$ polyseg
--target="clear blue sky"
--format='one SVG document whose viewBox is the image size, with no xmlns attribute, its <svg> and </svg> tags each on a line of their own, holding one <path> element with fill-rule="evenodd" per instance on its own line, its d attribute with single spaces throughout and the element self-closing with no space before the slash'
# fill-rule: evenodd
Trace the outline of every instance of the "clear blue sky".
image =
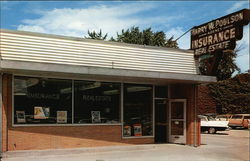
<svg viewBox="0 0 250 161">
<path fill-rule="evenodd" d="M 126 1 L 56 1 L 1 1 L 1 28 L 16 30 L 21 30 L 45 33 L 71 36 L 82 37 L 86 36 L 88 30 L 97 30 L 101 29 L 110 36 L 114 36 L 123 29 L 126 29 L 133 26 L 139 26 L 141 29 L 151 27 L 155 31 L 164 31 L 168 37 L 174 36 L 176 38 L 192 27 L 209 21 L 244 8 L 249 8 L 249 5 L 247 1 Z M 238 42 L 238 44 L 242 49 L 237 58 L 237 63 L 243 72 L 249 69 L 249 26 L 244 27 L 244 39 Z M 188 34 L 178 41 L 180 48 L 188 49 L 190 45 L 190 35 Z"/>
</svg>

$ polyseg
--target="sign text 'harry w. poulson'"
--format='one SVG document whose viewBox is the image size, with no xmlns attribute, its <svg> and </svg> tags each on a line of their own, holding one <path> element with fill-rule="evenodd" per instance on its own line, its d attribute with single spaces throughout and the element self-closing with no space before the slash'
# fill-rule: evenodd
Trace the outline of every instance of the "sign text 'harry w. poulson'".
<svg viewBox="0 0 250 161">
<path fill-rule="evenodd" d="M 191 49 L 193 49 L 195 54 L 195 56 L 214 53 L 218 51 L 223 50 L 229 49 L 232 50 L 234 49 L 236 45 L 236 41 L 242 39 L 243 35 L 243 26 L 248 24 L 250 21 L 250 10 L 248 9 L 244 9 L 242 10 L 241 10 L 225 16 L 201 25 L 193 27 L 191 31 Z"/>
</svg>

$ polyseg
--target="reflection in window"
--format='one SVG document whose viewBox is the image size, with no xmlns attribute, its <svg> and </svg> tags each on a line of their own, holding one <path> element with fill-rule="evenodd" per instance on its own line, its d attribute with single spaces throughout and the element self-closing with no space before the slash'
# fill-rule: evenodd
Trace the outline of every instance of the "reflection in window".
<svg viewBox="0 0 250 161">
<path fill-rule="evenodd" d="M 141 85 L 125 84 L 124 87 L 124 119 L 123 136 L 129 137 L 130 136 L 151 136 L 153 135 L 153 131 L 152 124 L 153 126 L 152 117 L 153 112 L 152 103 L 152 86 L 146 85 Z"/>
<path fill-rule="evenodd" d="M 109 83 L 105 82 L 87 81 L 74 81 L 74 123 L 92 123 L 96 124 L 101 123 L 119 123 L 120 121 L 120 87 L 121 89 L 120 83 Z"/>
<path fill-rule="evenodd" d="M 14 124 L 39 124 L 62 123 L 72 123 L 72 84 L 71 80 L 52 79 L 44 78 L 27 77 L 15 76 L 14 79 Z"/>
</svg>

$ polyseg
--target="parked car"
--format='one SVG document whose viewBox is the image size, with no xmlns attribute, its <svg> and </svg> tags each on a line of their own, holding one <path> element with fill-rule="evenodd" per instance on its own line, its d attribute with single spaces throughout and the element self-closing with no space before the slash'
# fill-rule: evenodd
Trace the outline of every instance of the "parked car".
<svg viewBox="0 0 250 161">
<path fill-rule="evenodd" d="M 224 114 L 220 115 L 218 115 L 214 118 L 217 120 L 222 121 L 229 121 L 229 119 L 230 119 L 232 115 L 230 114 Z"/>
<path fill-rule="evenodd" d="M 250 114 L 234 114 L 234 116 L 233 114 L 229 120 L 229 126 L 234 129 L 238 127 L 244 128 L 248 128 L 250 123 Z"/>
<path fill-rule="evenodd" d="M 217 120 L 213 117 L 212 116 L 200 115 L 201 123 L 201 131 L 203 132 L 208 131 L 209 134 L 214 134 L 218 131 L 223 131 L 228 130 L 229 127 L 228 126 L 229 121 L 221 121 Z"/>
</svg>

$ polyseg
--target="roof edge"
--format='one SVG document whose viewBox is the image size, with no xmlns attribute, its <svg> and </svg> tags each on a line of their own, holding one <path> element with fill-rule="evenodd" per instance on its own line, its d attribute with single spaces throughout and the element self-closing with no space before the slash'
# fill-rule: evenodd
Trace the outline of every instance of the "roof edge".
<svg viewBox="0 0 250 161">
<path fill-rule="evenodd" d="M 4 29 L 0 28 L 0 32 L 11 33 L 23 35 L 37 36 L 42 37 L 53 38 L 64 39 L 68 40 L 85 42 L 92 43 L 107 44 L 126 47 L 131 47 L 149 49 L 167 50 L 172 51 L 179 51 L 189 53 L 193 53 L 193 50 L 180 49 L 163 47 L 156 46 L 142 45 L 136 44 L 132 44 L 120 42 L 116 42 L 100 40 L 88 39 L 79 37 L 67 36 L 51 34 L 42 33 L 26 31 L 12 30 L 8 29 Z"/>
</svg>

